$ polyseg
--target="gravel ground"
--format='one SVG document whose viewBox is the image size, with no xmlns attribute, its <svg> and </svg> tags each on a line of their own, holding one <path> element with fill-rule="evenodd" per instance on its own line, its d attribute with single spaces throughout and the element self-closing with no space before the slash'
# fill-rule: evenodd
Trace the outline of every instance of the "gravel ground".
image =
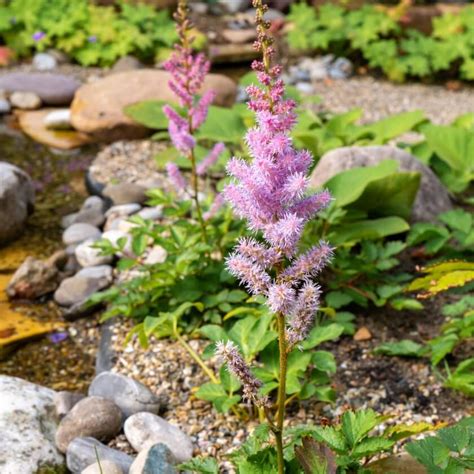
<svg viewBox="0 0 474 474">
<path fill-rule="evenodd" d="M 395 84 L 370 77 L 355 77 L 348 80 L 339 80 L 316 82 L 314 86 L 317 94 L 321 96 L 322 102 L 317 106 L 318 110 L 327 110 L 337 113 L 341 113 L 356 107 L 364 109 L 363 122 L 375 121 L 392 114 L 419 109 L 424 111 L 429 119 L 438 124 L 447 124 L 454 120 L 457 116 L 474 111 L 474 88 L 466 86 L 459 91 L 450 91 L 446 87 L 435 85 L 426 85 L 417 83 L 409 84 Z"/>
</svg>

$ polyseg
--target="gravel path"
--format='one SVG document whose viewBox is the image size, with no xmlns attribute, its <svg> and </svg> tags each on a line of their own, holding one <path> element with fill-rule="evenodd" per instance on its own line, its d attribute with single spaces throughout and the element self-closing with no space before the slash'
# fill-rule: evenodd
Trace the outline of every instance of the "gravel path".
<svg viewBox="0 0 474 474">
<path fill-rule="evenodd" d="M 438 124 L 447 124 L 454 120 L 457 116 L 474 111 L 474 88 L 466 86 L 461 91 L 451 91 L 443 86 L 418 84 L 395 84 L 370 77 L 356 77 L 346 80 L 339 80 L 316 82 L 314 86 L 317 94 L 321 96 L 322 102 L 317 106 L 318 110 L 329 110 L 336 113 L 341 113 L 356 107 L 364 109 L 363 122 L 375 121 L 392 114 L 419 109 L 423 110 L 429 119 Z"/>
</svg>

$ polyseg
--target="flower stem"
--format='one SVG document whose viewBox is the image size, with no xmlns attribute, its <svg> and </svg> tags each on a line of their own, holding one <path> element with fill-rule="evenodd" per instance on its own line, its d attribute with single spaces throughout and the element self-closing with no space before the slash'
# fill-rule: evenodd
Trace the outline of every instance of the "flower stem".
<svg viewBox="0 0 474 474">
<path fill-rule="evenodd" d="M 279 353 L 279 382 L 277 402 L 278 412 L 277 410 L 276 423 L 274 433 L 276 441 L 278 468 L 278 474 L 284 474 L 283 434 L 283 426 L 285 415 L 286 387 L 287 365 L 287 356 L 288 358 L 286 335 L 285 318 L 282 313 L 278 313 L 277 316 Z"/>
<path fill-rule="evenodd" d="M 196 160 L 194 150 L 191 150 L 190 155 L 190 159 L 191 163 L 192 171 L 191 181 L 193 190 L 193 199 L 195 203 L 198 219 L 201 229 L 202 238 L 204 243 L 208 243 L 206 227 L 202 214 L 202 211 L 199 200 L 198 178 L 196 170 Z"/>
</svg>

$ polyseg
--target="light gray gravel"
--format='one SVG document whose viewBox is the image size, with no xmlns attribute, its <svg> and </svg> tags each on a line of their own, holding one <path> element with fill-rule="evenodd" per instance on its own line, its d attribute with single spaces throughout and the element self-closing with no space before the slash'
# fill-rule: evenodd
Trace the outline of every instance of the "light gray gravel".
<svg viewBox="0 0 474 474">
<path fill-rule="evenodd" d="M 474 88 L 465 85 L 460 91 L 452 91 L 443 86 L 419 84 L 395 84 L 370 77 L 356 77 L 346 80 L 321 81 L 313 83 L 317 95 L 321 96 L 322 102 L 317 105 L 317 109 L 339 113 L 358 107 L 364 109 L 363 122 L 375 121 L 392 114 L 419 109 L 423 110 L 429 119 L 438 124 L 447 124 L 453 121 L 457 116 L 474 111 Z"/>
</svg>

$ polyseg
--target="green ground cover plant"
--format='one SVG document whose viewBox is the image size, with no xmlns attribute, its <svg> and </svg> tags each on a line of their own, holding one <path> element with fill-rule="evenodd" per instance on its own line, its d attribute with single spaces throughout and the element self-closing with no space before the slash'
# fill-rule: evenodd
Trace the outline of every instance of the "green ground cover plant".
<svg viewBox="0 0 474 474">
<path fill-rule="evenodd" d="M 429 36 L 412 29 L 403 28 L 389 13 L 373 5 L 366 5 L 353 11 L 336 4 L 324 4 L 317 9 L 302 2 L 292 5 L 288 19 L 293 25 L 287 36 L 290 47 L 298 51 L 313 51 L 328 52 L 362 61 L 374 70 L 380 70 L 392 81 L 403 81 L 409 78 L 431 78 L 449 75 L 469 81 L 474 80 L 474 45 L 472 41 L 474 18 L 474 8 L 468 5 L 457 14 L 445 13 L 433 19 L 433 32 Z"/>
<path fill-rule="evenodd" d="M 149 5 L 120 2 L 117 10 L 112 6 L 97 6 L 87 0 L 14 0 L 10 2 L 2 1 L 0 5 L 0 38 L 20 57 L 29 56 L 32 52 L 55 48 L 69 55 L 72 59 L 85 66 L 111 66 L 117 59 L 131 53 L 146 61 L 152 61 L 165 57 L 177 38 L 173 23 L 167 11 L 157 11 Z"/>
</svg>

